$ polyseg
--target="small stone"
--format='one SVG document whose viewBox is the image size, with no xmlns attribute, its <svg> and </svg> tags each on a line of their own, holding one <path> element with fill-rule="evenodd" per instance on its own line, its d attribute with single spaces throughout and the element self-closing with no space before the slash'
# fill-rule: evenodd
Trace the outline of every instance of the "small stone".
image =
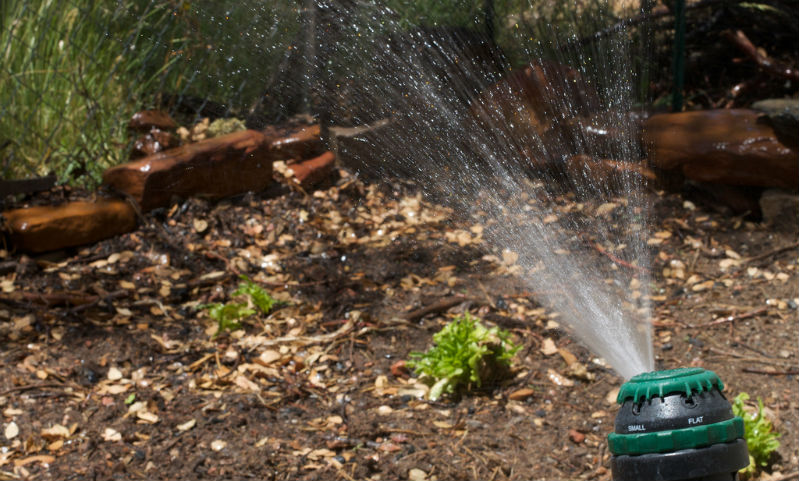
<svg viewBox="0 0 799 481">
<path fill-rule="evenodd" d="M 7 425 L 5 429 L 4 434 L 7 440 L 10 440 L 16 437 L 19 433 L 19 428 L 17 424 L 13 421 Z"/>
<path fill-rule="evenodd" d="M 210 446 L 212 450 L 218 452 L 224 449 L 227 445 L 225 441 L 217 439 L 217 440 L 212 441 Z"/>
<path fill-rule="evenodd" d="M 576 444 L 581 444 L 585 439 L 585 434 L 581 433 L 576 430 L 572 429 L 570 430 L 569 431 L 569 439 Z"/>
<path fill-rule="evenodd" d="M 393 410 L 390 406 L 384 405 L 382 405 L 377 408 L 377 413 L 382 416 L 385 416 L 390 414 L 394 411 Z"/>
<path fill-rule="evenodd" d="M 195 231 L 200 234 L 204 232 L 208 229 L 208 223 L 206 220 L 202 219 L 195 218 L 193 221 L 193 226 Z"/>
</svg>

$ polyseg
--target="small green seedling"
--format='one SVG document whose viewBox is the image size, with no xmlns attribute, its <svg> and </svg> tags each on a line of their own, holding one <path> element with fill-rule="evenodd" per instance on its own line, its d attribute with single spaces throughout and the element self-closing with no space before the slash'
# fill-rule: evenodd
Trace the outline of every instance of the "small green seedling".
<svg viewBox="0 0 799 481">
<path fill-rule="evenodd" d="M 772 453 L 781 445 L 777 439 L 781 435 L 774 431 L 772 423 L 764 414 L 764 405 L 762 399 L 758 398 L 758 408 L 753 412 L 748 412 L 743 405 L 750 396 L 743 391 L 734 400 L 732 404 L 733 413 L 743 418 L 744 422 L 745 439 L 748 447 L 750 460 L 749 466 L 740 472 L 751 477 L 757 470 L 768 466 Z"/>
<path fill-rule="evenodd" d="M 245 282 L 240 283 L 238 289 L 233 292 L 233 296 L 249 296 L 253 304 L 264 314 L 268 314 L 275 306 L 280 304 L 280 302 L 276 300 L 267 292 L 264 289 L 253 282 L 247 277 L 247 276 L 243 275 L 239 277 Z"/>
<path fill-rule="evenodd" d="M 251 308 L 249 303 L 237 303 L 229 302 L 224 304 L 220 303 L 201 305 L 200 308 L 208 310 L 209 317 L 217 321 L 218 325 L 217 334 L 228 330 L 232 331 L 240 329 L 242 326 L 240 321 L 256 313 L 255 309 Z M 264 289 L 253 282 L 246 276 L 242 275 L 241 278 L 245 282 L 240 283 L 237 290 L 231 294 L 235 297 L 247 297 L 254 306 L 263 314 L 267 314 L 277 305 L 282 304 L 273 298 Z"/>
<path fill-rule="evenodd" d="M 248 307 L 247 303 L 215 303 L 201 306 L 202 308 L 207 309 L 210 317 L 218 322 L 218 327 L 217 334 L 229 330 L 231 331 L 240 329 L 242 327 L 240 321 L 245 318 L 255 314 L 255 310 Z"/>
<path fill-rule="evenodd" d="M 407 366 L 413 369 L 420 375 L 422 380 L 432 384 L 428 397 L 432 400 L 436 400 L 444 393 L 453 393 L 457 390 L 471 385 L 481 387 L 483 380 L 490 378 L 500 378 L 508 374 L 512 358 L 520 348 L 510 341 L 510 333 L 497 327 L 487 328 L 477 319 L 467 313 L 448 324 L 439 332 L 433 336 L 434 346 L 424 353 L 418 352 L 410 352 Z"/>
</svg>

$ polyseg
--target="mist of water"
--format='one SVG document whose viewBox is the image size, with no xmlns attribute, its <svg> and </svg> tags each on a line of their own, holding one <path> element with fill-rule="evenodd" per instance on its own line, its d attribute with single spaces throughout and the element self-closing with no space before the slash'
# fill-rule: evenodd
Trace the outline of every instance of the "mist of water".
<svg viewBox="0 0 799 481">
<path fill-rule="evenodd" d="M 530 109 L 514 82 L 496 83 L 506 76 L 525 77 L 522 68 L 510 69 L 507 58 L 496 55 L 488 40 L 472 31 L 439 27 L 409 28 L 402 12 L 364 0 L 322 1 L 312 23 L 322 26 L 307 38 L 322 67 L 301 83 L 322 85 L 315 96 L 334 123 L 369 124 L 385 119 L 388 124 L 367 139 L 368 146 L 356 159 L 365 170 L 414 180 L 432 198 L 485 226 L 484 238 L 496 252 L 508 251 L 518 255 L 519 274 L 537 300 L 558 314 L 580 340 L 625 378 L 653 369 L 648 299 L 647 212 L 646 197 L 641 179 L 626 169 L 601 177 L 575 154 L 584 154 L 633 164 L 641 157 L 636 124 L 632 116 L 635 77 L 630 64 L 629 38 L 623 30 L 598 42 L 579 44 L 575 35 L 553 28 L 549 35 L 530 39 L 528 30 L 503 43 L 514 47 L 515 55 L 539 66 L 527 72 L 528 79 L 543 75 L 551 81 L 537 86 L 547 100 L 536 107 L 540 126 L 530 125 Z M 607 143 L 596 132 L 613 129 L 616 141 Z M 506 36 L 518 29 L 507 28 Z"/>
<path fill-rule="evenodd" d="M 625 378 L 654 369 L 649 320 L 646 237 L 648 212 L 642 181 L 628 171 L 617 171 L 611 177 L 598 178 L 595 172 L 578 163 L 576 170 L 563 167 L 575 153 L 635 162 L 641 157 L 636 123 L 631 117 L 634 81 L 625 32 L 590 47 L 574 47 L 556 39 L 571 39 L 553 31 L 552 36 L 526 48 L 530 62 L 538 62 L 546 53 L 551 60 L 537 67 L 551 81 L 541 87 L 548 100 L 540 110 L 549 129 L 532 128 L 527 116 L 526 105 L 512 82 L 484 86 L 498 78 L 489 60 L 474 51 L 481 41 L 464 37 L 467 33 L 432 28 L 407 32 L 391 24 L 396 12 L 358 4 L 345 17 L 358 20 L 343 28 L 344 40 L 337 44 L 341 79 L 352 81 L 353 92 L 341 92 L 340 103 L 367 107 L 391 119 L 394 126 L 371 138 L 370 158 L 361 159 L 367 166 L 415 180 L 433 198 L 486 225 L 485 237 L 491 246 L 517 254 L 522 278 L 541 303 L 561 314 L 559 319 L 571 327 L 577 337 Z M 576 116 L 600 113 L 604 124 L 587 119 L 588 129 L 614 129 L 618 142 L 607 145 L 569 122 Z M 610 215 L 597 214 L 596 207 L 603 204 L 613 209 Z M 619 259 L 638 268 L 622 267 L 611 259 Z M 604 255 L 591 246 L 600 246 L 613 255 Z M 558 67 L 567 64 L 574 70 Z"/>
</svg>

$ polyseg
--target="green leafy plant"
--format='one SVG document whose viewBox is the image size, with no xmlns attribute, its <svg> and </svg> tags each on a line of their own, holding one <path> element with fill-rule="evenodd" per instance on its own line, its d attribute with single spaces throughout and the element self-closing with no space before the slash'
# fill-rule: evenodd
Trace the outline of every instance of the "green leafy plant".
<svg viewBox="0 0 799 481">
<path fill-rule="evenodd" d="M 199 307 L 208 311 L 208 315 L 218 323 L 217 335 L 227 330 L 239 330 L 242 326 L 240 321 L 258 312 L 251 307 L 252 303 L 262 314 L 268 314 L 274 307 L 281 304 L 261 287 L 253 282 L 246 276 L 242 275 L 240 279 L 244 280 L 232 294 L 235 297 L 247 297 L 250 302 L 239 302 L 217 303 L 203 305 Z"/>
<path fill-rule="evenodd" d="M 242 327 L 240 321 L 245 318 L 253 315 L 256 311 L 248 307 L 247 303 L 213 303 L 215 304 L 204 305 L 201 307 L 208 310 L 209 317 L 217 321 L 218 325 L 217 335 L 226 330 L 237 330 Z"/>
<path fill-rule="evenodd" d="M 280 302 L 276 300 L 267 292 L 261 287 L 253 282 L 246 276 L 242 275 L 241 278 L 245 282 L 240 283 L 238 289 L 232 293 L 235 296 L 248 296 L 252 302 L 263 314 L 267 314 L 276 306 L 280 304 Z"/>
<path fill-rule="evenodd" d="M 410 352 L 407 365 L 418 373 L 424 381 L 432 384 L 428 397 L 432 400 L 438 399 L 443 393 L 453 393 L 458 389 L 472 385 L 480 387 L 486 378 L 500 378 L 507 375 L 513 357 L 520 347 L 515 345 L 510 339 L 510 333 L 497 327 L 487 328 L 477 319 L 467 313 L 448 324 L 439 332 L 432 337 L 435 345 L 426 352 Z"/>
<path fill-rule="evenodd" d="M 775 431 L 772 423 L 764 414 L 764 405 L 762 399 L 758 398 L 758 407 L 752 412 L 747 411 L 744 404 L 751 397 L 743 391 L 734 400 L 732 404 L 733 413 L 743 418 L 744 422 L 745 436 L 749 452 L 750 462 L 749 466 L 740 472 L 751 475 L 761 468 L 768 466 L 772 453 L 781 445 L 777 439 L 781 435 Z"/>
</svg>

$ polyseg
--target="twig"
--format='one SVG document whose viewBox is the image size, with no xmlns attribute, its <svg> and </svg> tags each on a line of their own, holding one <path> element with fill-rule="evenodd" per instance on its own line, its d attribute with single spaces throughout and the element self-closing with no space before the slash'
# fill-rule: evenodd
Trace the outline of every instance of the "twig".
<svg viewBox="0 0 799 481">
<path fill-rule="evenodd" d="M 411 322 L 416 321 L 431 313 L 437 313 L 448 309 L 462 303 L 475 300 L 470 298 L 459 296 L 451 296 L 428 306 L 420 308 L 410 312 L 406 315 L 406 319 Z"/>
<path fill-rule="evenodd" d="M 286 336 L 273 339 L 257 338 L 253 338 L 245 344 L 249 347 L 267 347 L 285 343 L 296 343 L 304 346 L 321 343 L 333 340 L 350 332 L 354 326 L 354 322 L 350 320 L 340 328 L 332 333 L 316 336 Z"/>
<path fill-rule="evenodd" d="M 63 388 L 68 387 L 63 384 L 57 383 L 41 383 L 39 384 L 31 384 L 10 388 L 4 391 L 0 391 L 0 396 L 4 396 L 13 393 L 25 391 L 29 390 L 51 388 Z"/>
<path fill-rule="evenodd" d="M 21 292 L 9 298 L 4 297 L 0 300 L 7 300 L 19 302 L 22 301 L 47 307 L 68 306 L 77 306 L 94 303 L 98 301 L 98 296 L 81 292 L 77 292 L 59 291 L 60 292 L 43 293 L 25 292 Z"/>
<path fill-rule="evenodd" d="M 770 375 L 795 375 L 799 374 L 799 370 L 793 370 L 781 371 L 760 369 L 748 367 L 745 367 L 741 369 L 743 372 L 750 373 Z"/>
<path fill-rule="evenodd" d="M 709 346 L 708 350 L 717 354 L 733 357 L 741 361 L 752 362 L 769 365 L 775 365 L 793 367 L 794 363 L 787 361 L 783 361 L 775 359 L 763 358 L 742 355 L 735 352 L 725 350 Z"/>
<path fill-rule="evenodd" d="M 605 250 L 603 247 L 587 238 L 586 236 L 582 235 L 583 240 L 600 253 L 607 257 L 617 265 L 644 273 L 651 273 L 650 269 L 632 264 L 619 258 Z"/>
<path fill-rule="evenodd" d="M 761 314 L 769 312 L 767 308 L 763 307 L 737 316 L 730 316 L 712 321 L 704 324 L 694 325 L 690 325 L 687 327 L 696 328 L 701 327 L 705 327 L 727 323 L 750 318 L 755 317 Z"/>
<path fill-rule="evenodd" d="M 104 296 L 98 296 L 98 298 L 92 302 L 80 305 L 69 309 L 69 312 L 74 313 L 80 312 L 88 309 L 95 306 L 103 301 L 107 302 L 116 299 L 123 298 L 129 296 L 132 292 L 126 289 L 122 289 L 109 293 Z"/>
<path fill-rule="evenodd" d="M 746 259 L 745 263 L 752 263 L 760 261 L 777 255 L 783 252 L 794 249 L 799 248 L 799 241 L 795 242 L 795 243 L 772 250 L 763 254 Z"/>
<path fill-rule="evenodd" d="M 799 82 L 799 70 L 791 68 L 769 58 L 765 55 L 759 52 L 749 39 L 740 29 L 734 33 L 727 31 L 722 32 L 723 36 L 753 61 L 765 72 L 774 76 L 795 82 Z"/>
</svg>

